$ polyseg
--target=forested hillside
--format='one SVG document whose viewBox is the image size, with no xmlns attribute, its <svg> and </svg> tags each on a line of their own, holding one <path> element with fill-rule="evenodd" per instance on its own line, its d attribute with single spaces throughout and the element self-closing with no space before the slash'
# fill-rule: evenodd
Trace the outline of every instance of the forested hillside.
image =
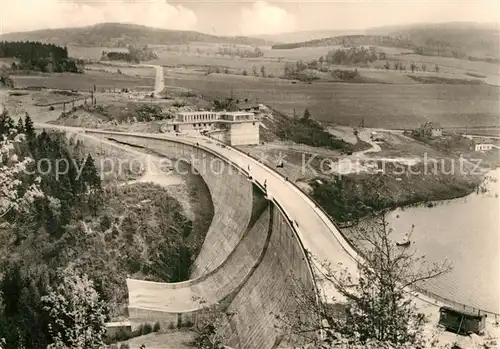
<svg viewBox="0 0 500 349">
<path fill-rule="evenodd" d="M 50 29 L 27 32 L 11 33 L 4 34 L 0 39 L 9 41 L 22 40 L 33 40 L 63 45 L 89 46 L 110 47 L 126 47 L 129 45 L 137 46 L 152 45 L 185 44 L 193 41 L 200 42 L 207 42 L 231 44 L 254 45 L 261 45 L 266 43 L 265 40 L 247 37 L 228 37 L 211 35 L 193 31 L 166 30 L 131 24 L 111 23 L 103 23 L 91 26 L 76 28 Z"/>
<path fill-rule="evenodd" d="M 67 48 L 58 46 L 51 44 L 46 44 L 39 42 L 24 41 L 26 42 L 0 42 L 0 58 L 15 58 L 19 59 L 19 63 L 13 63 L 11 67 L 14 70 L 36 70 L 44 72 L 71 72 L 75 73 L 82 72 L 82 62 L 69 58 Z"/>
<path fill-rule="evenodd" d="M 97 159 L 86 153 L 82 143 L 61 133 L 35 132 L 29 115 L 15 123 L 5 111 L 0 117 L 0 230 L 0 333 L 0 346 L 4 349 L 41 349 L 52 343 L 60 344 L 56 348 L 101 348 L 104 341 L 104 322 L 122 313 L 127 302 L 126 275 L 159 281 L 182 281 L 188 277 L 190 266 L 203 241 L 193 230 L 192 222 L 186 219 L 179 203 L 162 188 L 151 184 L 140 184 L 129 186 L 117 186 L 101 181 Z"/>
<path fill-rule="evenodd" d="M 397 47 L 408 48 L 412 47 L 411 41 L 387 36 L 361 35 L 348 35 L 344 36 L 330 37 L 302 42 L 293 43 L 277 44 L 272 46 L 273 49 L 291 49 L 303 47 L 312 47 L 336 45 L 351 46 L 369 45 L 376 46 Z"/>
<path fill-rule="evenodd" d="M 426 24 L 399 26 L 394 26 L 366 29 L 363 34 L 331 36 L 313 40 L 273 45 L 272 49 L 292 49 L 302 47 L 314 47 L 335 45 L 352 46 L 358 46 L 363 45 L 393 47 L 408 49 L 423 55 L 431 55 L 447 57 L 463 58 L 473 60 L 499 61 L 500 29 L 497 25 L 466 23 L 442 23 L 440 24 Z"/>
</svg>

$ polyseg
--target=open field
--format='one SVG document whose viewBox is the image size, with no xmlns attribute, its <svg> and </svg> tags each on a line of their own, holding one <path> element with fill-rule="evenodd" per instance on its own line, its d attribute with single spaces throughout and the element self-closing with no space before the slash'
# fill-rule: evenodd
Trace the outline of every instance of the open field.
<svg viewBox="0 0 500 349">
<path fill-rule="evenodd" d="M 265 66 L 267 74 L 282 75 L 284 71 L 284 63 L 280 63 L 263 59 L 249 59 L 233 58 L 226 56 L 201 56 L 181 54 L 177 54 L 169 52 L 162 52 L 158 54 L 159 58 L 148 62 L 148 64 L 155 64 L 167 66 L 183 66 L 206 67 L 216 67 L 227 68 L 240 71 L 246 70 L 250 76 L 255 65 L 256 69 L 260 75 L 260 67 Z"/>
<path fill-rule="evenodd" d="M 11 67 L 12 63 L 19 63 L 19 60 L 15 58 L 0 58 L 0 68 L 4 67 L 9 68 Z"/>
<path fill-rule="evenodd" d="M 75 58 L 84 59 L 99 60 L 102 55 L 102 51 L 126 52 L 128 51 L 127 48 L 119 48 L 97 47 L 88 47 L 68 45 L 67 47 L 69 56 Z"/>
<path fill-rule="evenodd" d="M 331 45 L 327 46 L 309 47 L 304 47 L 292 49 L 272 49 L 269 47 L 260 47 L 264 53 L 264 58 L 276 58 L 281 57 L 286 60 L 300 60 L 309 61 L 315 59 L 317 59 L 321 56 L 326 56 L 329 51 L 338 49 L 342 47 L 341 45 Z M 390 47 L 381 47 L 383 46 L 375 48 L 379 51 L 384 52 L 388 55 L 396 55 L 404 53 L 412 52 L 405 49 Z"/>
<path fill-rule="evenodd" d="M 86 71 L 86 74 L 57 73 L 49 74 L 42 74 L 34 76 L 26 75 L 12 75 L 15 87 L 38 87 L 69 90 L 73 89 L 81 91 L 90 91 L 95 84 L 98 90 L 104 89 L 117 88 L 117 89 L 126 88 L 144 91 L 152 90 L 154 83 L 154 78 L 141 78 L 109 73 L 93 71 Z"/>
<path fill-rule="evenodd" d="M 297 115 L 301 115 L 306 107 L 310 109 L 313 118 L 323 122 L 356 127 L 364 117 L 366 127 L 405 128 L 413 128 L 426 121 L 440 122 L 444 127 L 472 125 L 499 125 L 498 112 L 500 108 L 499 94 L 500 88 L 483 85 L 401 84 L 352 84 L 319 82 L 311 84 L 300 83 L 296 84 L 280 79 L 267 79 L 234 75 L 214 74 L 207 76 L 187 71 L 183 74 L 167 69 L 165 81 L 167 85 L 184 87 L 201 92 L 206 100 L 218 97 L 229 97 L 232 89 L 235 97 L 255 99 L 292 116 L 295 108 Z"/>
<path fill-rule="evenodd" d="M 466 73 L 477 73 L 488 76 L 496 76 L 500 75 L 500 65 L 498 64 L 478 61 L 472 61 L 464 59 L 459 59 L 446 57 L 430 56 L 425 56 L 414 54 L 392 54 L 387 57 L 390 62 L 399 61 L 406 65 L 406 66 L 409 71 L 411 62 L 413 62 L 420 66 L 425 63 L 428 71 L 433 71 L 436 64 L 439 66 L 440 73 L 449 73 L 463 75 L 469 75 Z M 384 59 L 373 62 L 373 66 L 377 68 L 383 68 L 385 63 Z"/>
<path fill-rule="evenodd" d="M 276 76 L 283 76 L 285 63 L 289 61 L 294 62 L 300 60 L 309 61 L 326 55 L 329 51 L 341 47 L 336 45 L 329 46 L 301 48 L 285 50 L 273 50 L 268 46 L 260 47 L 264 54 L 263 58 L 246 59 L 234 57 L 215 55 L 223 45 L 210 43 L 194 43 L 187 45 L 174 45 L 168 46 L 160 45 L 152 46 L 160 58 L 145 63 L 171 66 L 197 67 L 203 69 L 210 67 L 228 68 L 231 73 L 241 74 L 243 70 L 247 70 L 248 74 L 252 75 L 254 65 L 260 75 L 260 67 L 264 65 L 267 73 Z M 460 78 L 466 77 L 470 78 L 475 77 L 489 79 L 500 76 L 500 65 L 491 63 L 444 57 L 416 55 L 405 49 L 386 47 L 377 47 L 377 50 L 385 52 L 389 61 L 393 63 L 397 61 L 402 62 L 410 72 L 410 64 L 413 62 L 420 66 L 423 64 L 427 65 L 428 74 L 436 74 L 434 70 L 435 64 L 439 66 L 439 75 L 449 75 Z M 372 68 L 358 68 L 363 77 L 369 82 L 392 83 L 409 83 L 408 79 L 397 72 L 386 72 L 383 68 L 386 60 L 373 61 Z M 74 57 L 98 60 L 103 50 L 126 51 L 124 48 L 86 47 L 68 46 L 70 56 Z M 151 76 L 146 71 L 135 72 L 122 70 L 124 74 L 131 75 Z M 344 66 L 332 66 L 331 69 L 354 69 L 354 67 Z M 167 52 L 167 48 L 178 50 L 179 52 Z M 249 46 L 239 45 L 247 49 L 254 49 Z M 202 51 L 201 55 L 197 53 L 198 49 Z M 384 73 L 393 74 L 388 76 Z M 210 55 L 205 54 L 210 51 Z M 415 73 L 423 73 L 419 71 Z"/>
<path fill-rule="evenodd" d="M 104 63 L 104 64 L 101 63 L 97 64 L 91 64 L 85 65 L 85 71 L 93 71 L 109 73 L 119 75 L 117 72 L 120 70 L 122 74 L 130 76 L 139 77 L 147 77 L 154 78 L 155 74 L 155 70 L 153 68 L 143 67 L 136 67 L 124 65 L 123 66 L 116 64 L 111 63 L 109 64 Z"/>
</svg>

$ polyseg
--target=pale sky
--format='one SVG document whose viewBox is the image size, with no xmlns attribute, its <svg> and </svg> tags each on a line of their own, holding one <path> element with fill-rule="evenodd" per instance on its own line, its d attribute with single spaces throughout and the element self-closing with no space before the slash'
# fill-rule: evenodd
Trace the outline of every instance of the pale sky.
<svg viewBox="0 0 500 349">
<path fill-rule="evenodd" d="M 234 0 L 230 1 L 214 0 L 207 1 L 189 0 L 172 1 L 168 0 L 114 0 L 110 1 L 98 0 L 0 0 L 0 32 L 8 32 L 52 28 L 76 27 L 105 22 L 133 23 L 166 29 L 195 30 L 218 35 L 246 35 L 275 34 L 294 31 L 337 29 L 362 29 L 379 26 L 427 22 L 435 23 L 457 21 L 498 23 L 500 16 L 500 0 L 452 1 L 412 0 L 330 1 L 326 0 L 308 1 L 252 1 Z"/>
</svg>

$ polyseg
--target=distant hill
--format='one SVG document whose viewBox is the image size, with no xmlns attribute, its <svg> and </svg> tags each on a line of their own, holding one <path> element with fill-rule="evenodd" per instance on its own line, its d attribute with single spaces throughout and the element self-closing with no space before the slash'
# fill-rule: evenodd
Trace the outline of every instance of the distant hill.
<svg viewBox="0 0 500 349">
<path fill-rule="evenodd" d="M 159 29 L 139 25 L 115 23 L 103 23 L 91 26 L 74 28 L 48 29 L 25 32 L 8 33 L 0 36 L 0 41 L 37 41 L 62 45 L 88 46 L 111 47 L 125 47 L 130 44 L 143 46 L 144 45 L 183 44 L 195 41 L 228 44 L 251 45 L 265 45 L 270 43 L 264 39 L 245 37 L 232 37 L 216 36 L 193 31 L 186 31 Z"/>
<path fill-rule="evenodd" d="M 349 35 L 366 34 L 365 30 L 313 30 L 311 31 L 305 31 L 285 33 L 269 35 L 263 35 L 255 36 L 255 38 L 266 40 L 271 42 L 280 43 L 292 43 L 303 42 L 325 38 L 330 37 L 334 37 L 338 36 Z"/>
<path fill-rule="evenodd" d="M 364 35 L 344 35 L 342 36 L 336 36 L 302 42 L 294 43 L 276 44 L 271 47 L 274 49 L 293 49 L 303 47 L 313 47 L 337 45 L 344 45 L 348 46 L 357 45 L 366 45 L 411 48 L 412 46 L 411 41 L 410 41 L 388 36 Z"/>
<path fill-rule="evenodd" d="M 424 24 L 380 27 L 329 36 L 291 43 L 273 45 L 273 49 L 290 49 L 302 47 L 313 47 L 345 44 L 350 45 L 374 45 L 406 48 L 410 48 L 421 54 L 435 55 L 462 58 L 499 59 L 500 31 L 498 24 L 481 24 L 461 22 L 452 22 L 454 23 Z M 283 34 L 283 37 L 294 37 L 306 36 L 308 32 Z M 311 36 L 323 33 L 328 33 L 328 31 L 309 32 Z M 276 39 L 280 36 L 270 36 L 269 39 Z"/>
<path fill-rule="evenodd" d="M 427 24 L 420 24 L 401 26 L 394 26 L 374 28 L 369 30 L 369 33 L 373 35 L 385 35 L 400 38 L 401 40 L 410 41 L 414 46 L 424 48 L 431 50 L 435 53 L 439 50 L 453 54 L 453 52 L 466 56 L 499 58 L 500 38 L 500 28 L 498 24 L 483 24 L 463 22 L 449 22 L 451 23 Z"/>
</svg>

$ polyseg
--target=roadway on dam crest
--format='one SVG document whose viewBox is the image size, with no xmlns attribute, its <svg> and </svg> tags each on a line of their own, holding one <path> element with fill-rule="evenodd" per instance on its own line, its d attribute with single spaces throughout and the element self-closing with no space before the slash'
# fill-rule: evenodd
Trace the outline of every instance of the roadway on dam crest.
<svg viewBox="0 0 500 349">
<path fill-rule="evenodd" d="M 272 169 L 236 149 L 226 146 L 204 137 L 198 136 L 175 136 L 162 134 L 130 133 L 116 132 L 89 129 L 92 133 L 117 134 L 125 136 L 148 138 L 167 141 L 187 143 L 194 147 L 200 146 L 233 162 L 243 170 L 248 171 L 253 180 L 267 187 L 267 196 L 279 203 L 286 215 L 292 219 L 294 227 L 305 250 L 313 256 L 314 271 L 320 296 L 324 301 L 330 302 L 334 299 L 341 300 L 342 298 L 330 282 L 323 282 L 325 271 L 321 263 L 330 264 L 332 270 L 348 269 L 351 273 L 355 274 L 357 270 L 357 260 L 362 260 L 358 254 L 344 238 L 339 230 L 324 212 L 305 194 Z M 432 316 L 431 322 L 436 323 L 437 308 L 443 304 L 421 294 L 417 294 L 415 300 L 419 309 L 428 315 Z M 159 66 L 150 66 L 156 70 L 156 80 L 153 94 L 158 95 L 164 88 L 163 68 Z M 183 295 L 179 298 L 173 294 L 172 302 L 183 299 L 178 306 L 184 310 L 197 308 L 198 304 Z M 74 127 L 67 127 L 48 124 L 36 124 L 37 127 L 62 129 L 69 132 L 82 133 L 85 129 Z M 219 293 L 214 291 L 213 297 L 207 297 L 211 301 L 215 301 Z M 208 279 L 202 286 L 207 287 L 211 283 Z M 164 290 L 164 284 L 159 291 L 159 296 Z M 164 307 L 156 309 L 160 311 L 165 311 Z M 191 289 L 195 293 L 200 293 L 194 289 Z"/>
<path fill-rule="evenodd" d="M 305 248 L 314 258 L 314 262 L 319 272 L 317 276 L 318 286 L 325 299 L 330 301 L 334 297 L 340 298 L 338 292 L 330 285 L 321 284 L 322 273 L 326 272 L 322 266 L 322 262 L 330 263 L 332 267 L 346 268 L 352 271 L 356 270 L 358 256 L 331 221 L 311 199 L 292 184 L 263 164 L 241 152 L 235 150 L 229 147 L 221 147 L 219 144 L 205 138 L 183 137 L 183 141 L 195 146 L 199 141 L 205 147 L 237 164 L 242 169 L 248 169 L 251 176 L 259 183 L 267 185 L 268 196 L 272 197 L 278 202 L 289 217 L 293 217 L 295 228 Z M 155 69 L 156 74 L 154 94 L 161 92 L 164 88 L 164 74 L 162 66 L 144 65 Z M 143 137 L 147 136 L 152 138 L 176 141 L 182 137 L 155 134 L 120 133 L 120 134 Z M 78 133 L 84 132 L 84 128 L 59 126 L 48 124 L 36 124 L 40 128 L 56 128 Z"/>
<path fill-rule="evenodd" d="M 346 268 L 351 271 L 357 271 L 357 261 L 360 258 L 357 253 L 342 236 L 340 232 L 323 212 L 311 199 L 292 184 L 263 164 L 241 152 L 235 150 L 229 147 L 221 147 L 220 144 L 205 138 L 174 136 L 159 134 L 116 132 L 86 129 L 92 132 L 110 134 L 118 134 L 141 137 L 148 137 L 153 139 L 175 141 L 181 140 L 194 146 L 198 143 L 204 147 L 232 161 L 242 169 L 249 171 L 254 180 L 261 184 L 266 184 L 268 197 L 273 198 L 278 202 L 289 217 L 293 217 L 295 228 L 306 250 L 314 257 L 313 261 L 317 269 L 316 278 L 323 297 L 329 301 L 333 298 L 339 299 L 340 295 L 332 286 L 321 282 L 324 269 L 321 264 L 325 262 L 330 263 L 333 269 Z M 82 128 L 58 126 L 49 124 L 35 124 L 40 128 L 56 128 L 78 133 L 86 131 Z"/>
</svg>

